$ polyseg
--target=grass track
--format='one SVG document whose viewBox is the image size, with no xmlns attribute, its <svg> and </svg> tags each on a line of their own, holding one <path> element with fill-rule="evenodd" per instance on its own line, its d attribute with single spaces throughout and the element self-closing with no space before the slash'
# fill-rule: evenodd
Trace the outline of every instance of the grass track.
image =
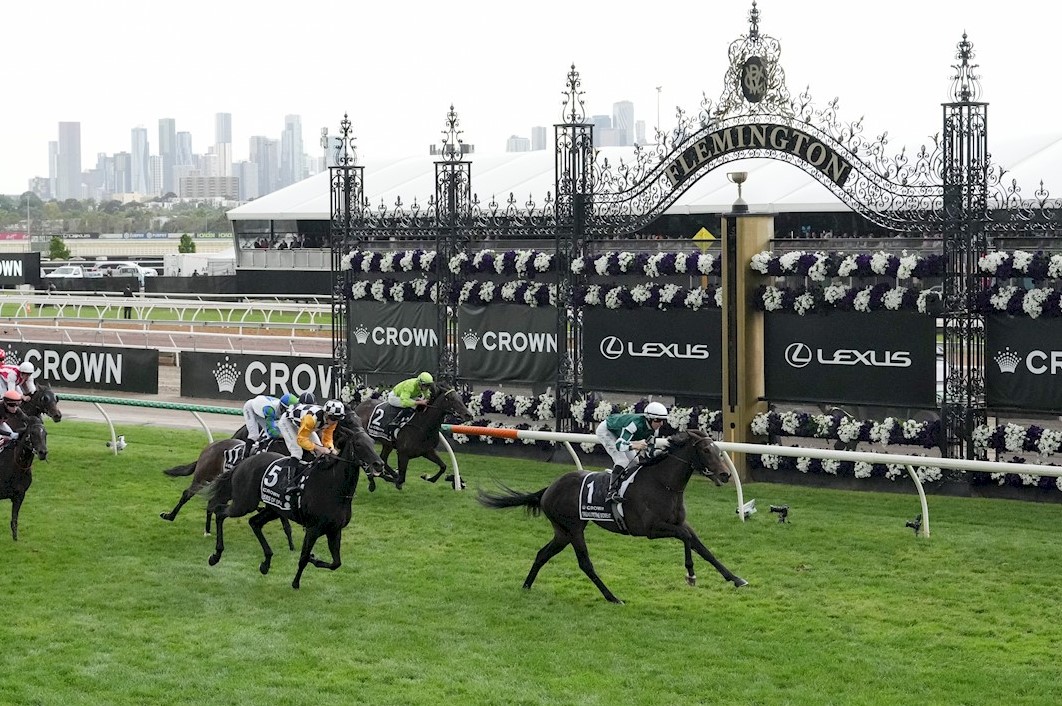
<svg viewBox="0 0 1062 706">
<path fill-rule="evenodd" d="M 21 517 L 19 543 L 6 532 L 9 503 L 0 503 L 0 606 L 0 704 L 362 703 L 367 704 L 616 704 L 738 703 L 749 704 L 1056 704 L 1062 611 L 1056 597 L 1062 552 L 1058 506 L 932 496 L 934 538 L 919 541 L 902 524 L 918 511 L 911 495 L 854 493 L 768 484 L 747 485 L 746 498 L 792 505 L 792 524 L 780 525 L 764 513 L 743 526 L 734 516 L 734 493 L 695 479 L 686 495 L 691 522 L 720 559 L 752 584 L 737 591 L 698 559 L 698 588 L 684 586 L 680 544 L 617 537 L 591 527 L 587 537 L 598 574 L 627 605 L 608 605 L 579 570 L 569 549 L 546 566 L 531 592 L 519 588 L 536 551 L 551 536 L 547 520 L 478 507 L 471 492 L 458 493 L 414 479 L 428 467 L 415 460 L 406 490 L 359 488 L 353 523 L 344 534 L 344 565 L 335 573 L 308 568 L 298 593 L 290 588 L 297 556 L 286 551 L 278 524 L 266 528 L 277 554 L 268 577 L 257 573 L 261 552 L 243 519 L 228 523 L 226 556 L 216 568 L 206 564 L 214 539 L 202 536 L 203 501 L 193 500 L 172 525 L 157 516 L 172 507 L 188 479 L 164 477 L 160 469 L 193 459 L 205 441 L 199 432 L 143 428 L 127 434 L 131 444 L 116 460 L 105 447 L 102 424 L 49 422 L 51 461 L 39 465 Z M 533 491 L 563 472 L 564 466 L 459 454 L 470 488 L 496 480 Z"/>
</svg>

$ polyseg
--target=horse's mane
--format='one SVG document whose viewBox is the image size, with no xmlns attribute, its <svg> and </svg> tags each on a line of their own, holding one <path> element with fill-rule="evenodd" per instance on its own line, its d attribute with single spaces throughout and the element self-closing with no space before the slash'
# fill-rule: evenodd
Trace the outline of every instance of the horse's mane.
<svg viewBox="0 0 1062 706">
<path fill-rule="evenodd" d="M 692 441 L 695 443 L 703 439 L 708 438 L 708 434 L 698 429 L 690 428 L 676 433 L 666 438 L 670 445 L 677 447 L 683 447 Z"/>
</svg>

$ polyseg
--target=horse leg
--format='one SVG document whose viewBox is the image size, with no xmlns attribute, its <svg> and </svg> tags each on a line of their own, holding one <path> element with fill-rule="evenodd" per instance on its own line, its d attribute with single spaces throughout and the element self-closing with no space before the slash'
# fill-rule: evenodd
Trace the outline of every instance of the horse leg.
<svg viewBox="0 0 1062 706">
<path fill-rule="evenodd" d="M 18 517 L 21 505 L 24 499 L 24 494 L 16 492 L 11 498 L 12 506 L 10 526 L 13 541 L 18 541 Z"/>
<path fill-rule="evenodd" d="M 211 524 L 212 512 L 208 506 L 205 515 L 205 531 L 204 536 L 210 536 L 211 532 Z"/>
<path fill-rule="evenodd" d="M 434 449 L 431 449 L 423 455 L 424 458 L 436 464 L 439 469 L 437 473 L 430 477 L 426 474 L 422 474 L 421 478 L 429 482 L 434 483 L 438 481 L 445 473 L 447 469 L 446 464 L 441 459 Z"/>
<path fill-rule="evenodd" d="M 406 478 L 407 469 L 410 458 L 402 453 L 398 453 L 398 469 L 394 484 L 396 489 L 400 490 L 405 482 Z"/>
<path fill-rule="evenodd" d="M 196 494 L 201 487 L 196 484 L 193 484 L 183 491 L 179 500 L 173 510 L 167 513 L 160 513 L 160 517 L 167 521 L 173 521 L 182 507 Z M 207 533 L 209 535 L 209 525 Z"/>
<path fill-rule="evenodd" d="M 739 587 L 747 585 L 747 581 L 733 573 L 717 559 L 703 543 L 687 522 L 680 525 L 658 524 L 653 526 L 646 536 L 650 539 L 670 537 L 676 538 L 683 542 L 686 547 L 687 557 L 691 549 L 708 562 L 728 581 Z M 687 583 L 692 575 L 692 558 L 687 558 Z"/>
<path fill-rule="evenodd" d="M 295 550 L 292 534 L 292 530 L 290 522 L 286 517 L 280 516 L 280 520 L 286 537 L 290 552 Z"/>
<path fill-rule="evenodd" d="M 315 567 L 322 568 L 334 571 L 340 567 L 341 563 L 340 551 L 341 543 L 342 530 L 336 529 L 327 533 L 328 545 L 332 561 L 327 563 L 311 554 L 310 561 Z"/>
<path fill-rule="evenodd" d="M 301 577 L 306 566 L 309 562 L 312 554 L 312 548 L 321 534 L 320 528 L 313 526 L 306 526 L 297 572 L 292 583 L 292 589 L 300 589 Z"/>
<path fill-rule="evenodd" d="M 623 604 L 605 585 L 596 572 L 589 557 L 584 535 L 585 522 L 583 527 L 574 527 L 570 533 L 572 546 L 576 554 L 580 568 L 597 587 L 605 598 L 611 603 Z"/>
<path fill-rule="evenodd" d="M 692 552 L 691 548 L 688 542 L 684 542 L 685 566 L 687 574 L 686 577 L 686 581 L 689 586 L 696 586 L 696 577 L 694 571 Z"/>
<path fill-rule="evenodd" d="M 260 572 L 265 576 L 270 569 L 273 552 L 262 530 L 264 525 L 277 517 L 276 513 L 265 507 L 248 520 L 248 524 L 251 528 L 259 542 L 264 552 L 264 559 L 259 567 Z"/>
<path fill-rule="evenodd" d="M 570 544 L 570 540 L 565 533 L 560 528 L 555 526 L 555 533 L 554 538 L 540 549 L 537 554 L 534 562 L 523 584 L 524 589 L 530 589 L 543 565 Z"/>
<path fill-rule="evenodd" d="M 394 448 L 394 446 L 386 442 L 382 442 L 380 455 L 384 465 L 384 471 L 383 476 L 386 481 L 393 482 L 397 479 L 397 472 L 389 465 L 388 460 L 390 454 Z"/>
<path fill-rule="evenodd" d="M 215 552 L 209 557 L 208 562 L 210 566 L 216 565 L 220 560 L 224 550 L 223 527 L 223 523 L 226 516 L 225 509 L 223 507 L 214 509 L 216 521 L 216 541 Z"/>
</svg>

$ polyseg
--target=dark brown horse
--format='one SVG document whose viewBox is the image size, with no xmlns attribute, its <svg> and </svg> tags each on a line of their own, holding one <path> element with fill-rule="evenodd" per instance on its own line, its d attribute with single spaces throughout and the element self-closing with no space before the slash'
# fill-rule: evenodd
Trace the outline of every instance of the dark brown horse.
<svg viewBox="0 0 1062 706">
<path fill-rule="evenodd" d="M 49 387 L 45 385 L 38 385 L 35 394 L 23 403 L 22 408 L 26 414 L 39 417 L 44 414 L 57 423 L 62 420 L 62 414 L 58 406 L 58 398 L 55 392 Z"/>
<path fill-rule="evenodd" d="M 211 443 L 204 448 L 196 461 L 167 469 L 162 472 L 173 477 L 193 475 L 192 482 L 184 491 L 172 511 L 160 513 L 160 518 L 172 522 L 184 504 L 212 482 L 225 471 L 229 470 L 245 458 L 246 446 L 244 441 L 236 439 L 225 439 Z M 263 451 L 271 451 L 286 454 L 286 449 L 282 437 L 273 440 Z M 285 518 L 281 518 L 289 549 L 294 550 L 292 532 L 290 524 Z M 206 512 L 205 525 L 205 535 L 210 536 L 212 513 L 208 505 Z"/>
<path fill-rule="evenodd" d="M 689 430 L 670 437 L 670 447 L 662 460 L 639 471 L 625 492 L 623 506 L 626 532 L 614 522 L 594 520 L 595 524 L 611 532 L 650 538 L 677 538 L 684 544 L 687 583 L 695 586 L 692 551 L 713 565 L 724 578 L 740 588 L 748 582 L 734 574 L 715 558 L 686 521 L 684 490 L 694 471 L 709 477 L 719 486 L 729 478 L 721 452 L 706 434 L 696 430 Z M 584 473 L 572 472 L 562 476 L 547 487 L 534 493 L 523 493 L 504 487 L 504 493 L 496 494 L 480 491 L 478 501 L 490 508 L 526 507 L 531 514 L 543 513 L 554 527 L 554 538 L 540 549 L 523 585 L 529 590 L 543 565 L 571 543 L 580 567 L 609 602 L 622 603 L 599 578 L 590 560 L 584 535 L 588 520 L 581 519 L 579 511 Z"/>
<path fill-rule="evenodd" d="M 455 417 L 464 422 L 471 421 L 472 417 L 456 390 L 436 384 L 431 384 L 427 405 L 418 407 L 410 420 L 397 433 L 394 441 L 377 438 L 381 443 L 381 455 L 385 463 L 394 449 L 398 456 L 398 471 L 386 466 L 385 479 L 393 481 L 397 489 L 401 489 L 406 480 L 407 467 L 410 459 L 422 457 L 436 464 L 440 470 L 432 476 L 422 475 L 423 479 L 434 483 L 446 472 L 447 466 L 435 450 L 439 442 L 440 427 L 448 417 Z M 369 428 L 370 417 L 382 400 L 365 400 L 355 408 L 355 412 L 364 427 Z M 375 479 L 369 476 L 370 492 L 375 488 Z"/>
<path fill-rule="evenodd" d="M 224 551 L 224 522 L 226 518 L 242 516 L 257 510 L 248 522 L 264 551 L 264 559 L 259 568 L 262 574 L 268 573 L 273 553 L 262 531 L 264 525 L 277 518 L 288 518 L 306 527 L 297 572 L 292 583 L 292 588 L 299 589 L 302 574 L 307 564 L 331 570 L 339 569 L 342 531 L 352 518 L 352 505 L 361 465 L 369 466 L 372 472 L 382 471 L 384 464 L 376 452 L 374 443 L 355 418 L 349 416 L 338 423 L 333 437 L 338 454 L 321 458 L 307 476 L 299 504 L 288 511 L 269 505 L 262 505 L 261 492 L 262 481 L 272 463 L 284 457 L 279 454 L 263 453 L 250 457 L 220 476 L 212 486 L 209 508 L 217 517 L 216 547 L 208 562 L 212 566 L 218 563 Z M 332 562 L 326 562 L 312 555 L 313 545 L 323 535 L 327 537 Z"/>
<path fill-rule="evenodd" d="M 41 420 L 37 417 L 33 416 L 16 441 L 6 445 L 0 453 L 0 499 L 11 499 L 12 507 L 10 527 L 13 540 L 18 541 L 18 515 L 27 492 L 32 483 L 31 467 L 35 457 L 43 461 L 47 458 L 47 433 Z"/>
</svg>

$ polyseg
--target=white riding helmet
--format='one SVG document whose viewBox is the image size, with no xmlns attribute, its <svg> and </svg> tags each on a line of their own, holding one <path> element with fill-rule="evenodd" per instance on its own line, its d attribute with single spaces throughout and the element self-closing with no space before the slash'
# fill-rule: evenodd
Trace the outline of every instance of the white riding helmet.
<svg viewBox="0 0 1062 706">
<path fill-rule="evenodd" d="M 35 373 L 36 369 L 32 363 L 28 361 L 23 361 L 19 366 L 19 371 L 24 374 L 31 375 Z"/>
<path fill-rule="evenodd" d="M 664 405 L 658 402 L 651 402 L 645 406 L 643 414 L 648 419 L 653 419 L 666 420 L 668 416 L 668 410 Z"/>
<path fill-rule="evenodd" d="M 334 399 L 330 399 L 324 404 L 324 409 L 326 416 L 337 418 L 342 418 L 346 414 L 344 405 L 341 401 Z"/>
</svg>

